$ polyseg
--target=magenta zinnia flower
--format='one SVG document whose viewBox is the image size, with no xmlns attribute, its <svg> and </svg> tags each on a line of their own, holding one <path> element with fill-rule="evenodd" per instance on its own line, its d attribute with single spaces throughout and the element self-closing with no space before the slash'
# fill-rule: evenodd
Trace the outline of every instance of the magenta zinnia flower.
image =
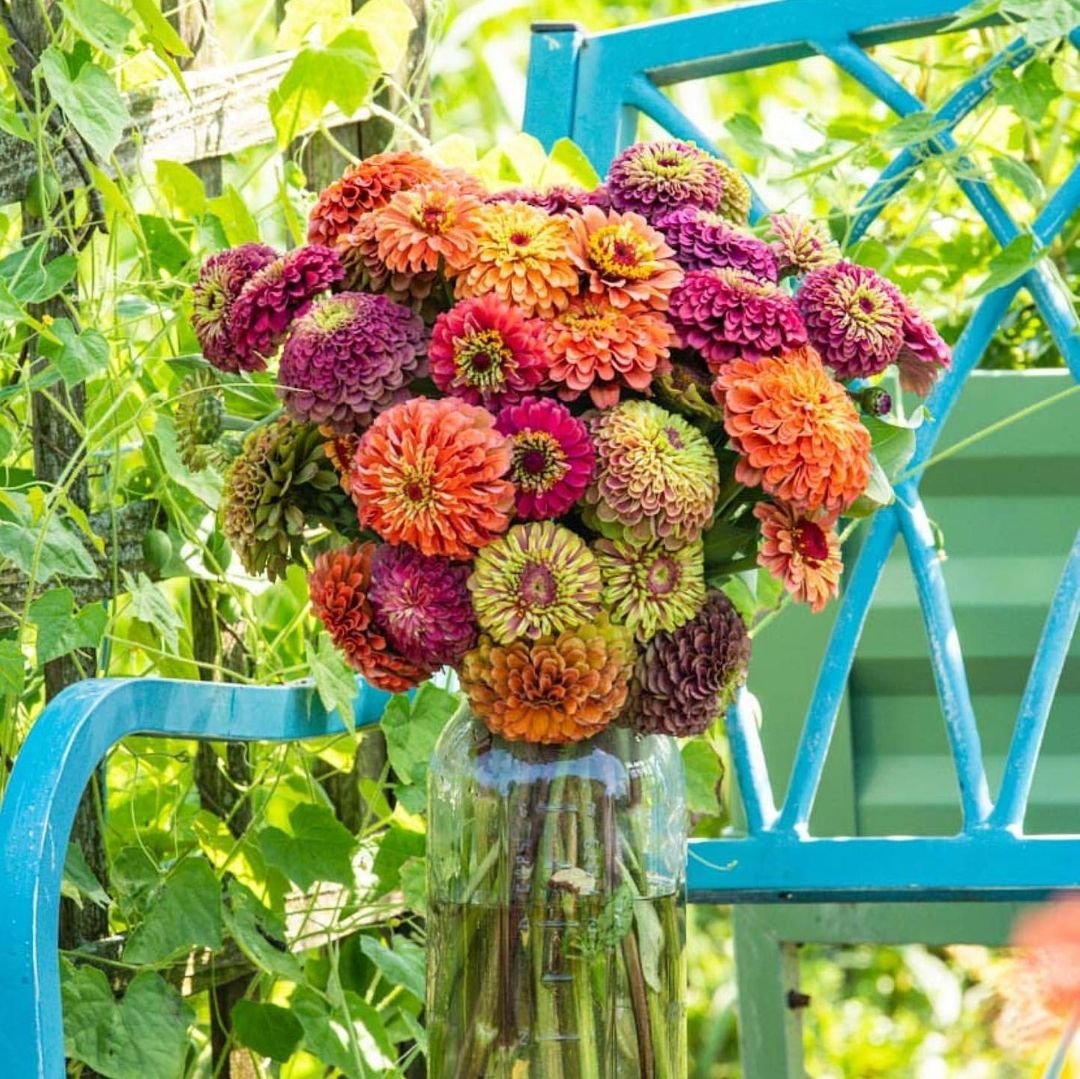
<svg viewBox="0 0 1080 1079">
<path fill-rule="evenodd" d="M 814 271 L 807 276 L 796 295 L 796 302 L 805 324 L 809 341 L 840 379 L 863 378 L 879 373 L 896 360 L 903 341 L 903 323 L 906 304 L 898 289 L 871 269 L 845 260 Z"/>
<path fill-rule="evenodd" d="M 519 518 L 533 520 L 560 516 L 570 510 L 583 494 L 592 476 L 595 460 L 595 452 L 584 422 L 574 417 L 565 406 L 549 398 L 527 398 L 519 404 L 504 408 L 498 415 L 495 428 L 512 440 L 512 463 L 509 477 L 516 487 L 516 513 Z"/>
<path fill-rule="evenodd" d="M 283 349 L 279 374 L 279 393 L 291 414 L 301 421 L 328 425 L 335 434 L 345 434 L 367 427 L 377 413 L 406 397 L 409 380 L 420 371 L 425 331 L 421 317 L 381 295 L 345 292 L 315 302 L 293 325 Z"/>
<path fill-rule="evenodd" d="M 682 206 L 695 206 L 710 210 L 718 209 L 724 193 L 724 181 L 714 159 L 708 154 L 692 144 L 676 140 L 661 140 L 630 146 L 615 158 L 609 170 L 607 186 L 613 208 L 622 211 L 634 211 L 647 218 L 654 218 Z"/>
<path fill-rule="evenodd" d="M 192 312 L 191 321 L 204 356 L 212 365 L 224 371 L 235 372 L 241 369 L 235 356 L 233 340 L 230 330 L 230 315 L 232 306 L 243 287 L 253 275 L 279 256 L 271 247 L 257 243 L 247 243 L 212 255 L 204 264 L 192 291 Z"/>
<path fill-rule="evenodd" d="M 264 266 L 245 284 L 232 306 L 229 327 L 239 368 L 248 371 L 264 370 L 267 360 L 281 344 L 292 321 L 312 299 L 343 277 L 344 271 L 338 256 L 329 248 L 318 245 L 308 245 L 296 249 Z"/>
<path fill-rule="evenodd" d="M 932 388 L 942 370 L 948 368 L 951 362 L 951 353 L 949 347 L 931 323 L 905 301 L 903 316 L 903 343 L 896 359 L 902 389 L 925 397 Z"/>
<path fill-rule="evenodd" d="M 512 202 L 519 201 L 543 209 L 550 214 L 555 214 L 579 211 L 586 205 L 594 205 L 605 209 L 611 204 L 605 184 L 601 185 L 592 190 L 566 185 L 556 185 L 543 190 L 537 190 L 526 188 L 511 188 L 488 195 L 484 201 L 491 202 Z"/>
<path fill-rule="evenodd" d="M 674 251 L 676 261 L 686 270 L 699 270 L 725 266 L 746 270 L 761 278 L 774 282 L 778 280 L 777 258 L 770 246 L 747 231 L 731 224 L 720 215 L 694 207 L 683 207 L 657 219 L 656 225 Z"/>
<path fill-rule="evenodd" d="M 414 664 L 434 670 L 445 665 L 456 665 L 474 644 L 477 630 L 472 610 L 471 598 L 466 583 L 470 570 L 469 566 L 436 556 L 427 556 L 409 547 L 381 545 L 372 559 L 371 580 L 367 595 L 377 623 L 384 633 L 392 649 Z"/>
<path fill-rule="evenodd" d="M 514 403 L 539 386 L 545 377 L 549 359 L 544 340 L 544 322 L 524 317 L 520 311 L 493 294 L 463 300 L 435 319 L 429 347 L 430 376 L 440 389 L 470 402 L 493 408 Z"/>
<path fill-rule="evenodd" d="M 806 343 L 806 331 L 795 303 L 782 288 L 745 270 L 723 267 L 717 269 L 690 271 L 672 294 L 668 314 L 684 345 L 699 351 L 714 373 L 726 362 L 736 357 L 755 359 L 796 348 Z"/>
</svg>

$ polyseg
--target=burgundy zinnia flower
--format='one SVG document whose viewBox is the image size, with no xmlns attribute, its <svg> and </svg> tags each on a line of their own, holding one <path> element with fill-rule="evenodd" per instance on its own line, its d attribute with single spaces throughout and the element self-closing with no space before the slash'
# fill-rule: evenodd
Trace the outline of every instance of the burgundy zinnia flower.
<svg viewBox="0 0 1080 1079">
<path fill-rule="evenodd" d="M 777 258 L 770 246 L 750 233 L 733 225 L 718 214 L 692 207 L 683 207 L 656 220 L 656 225 L 674 251 L 676 261 L 686 270 L 700 270 L 723 266 L 728 266 L 746 270 L 761 278 L 774 282 L 778 280 Z"/>
<path fill-rule="evenodd" d="M 516 512 L 519 519 L 534 520 L 560 516 L 572 508 L 584 492 L 592 476 L 595 460 L 595 452 L 584 423 L 573 416 L 566 407 L 551 399 L 527 398 L 519 404 L 504 408 L 497 418 L 496 429 L 512 440 L 512 462 L 509 477 L 516 487 Z"/>
<path fill-rule="evenodd" d="M 869 268 L 847 261 L 843 261 L 815 270 L 806 277 L 795 298 L 803 318 L 809 341 L 840 379 L 863 378 L 879 373 L 896 360 L 902 344 L 905 301 L 896 287 Z"/>
<path fill-rule="evenodd" d="M 723 267 L 717 269 L 690 271 L 672 294 L 668 314 L 684 345 L 698 350 L 714 373 L 725 363 L 736 357 L 754 359 L 796 348 L 806 343 L 806 331 L 795 303 L 782 288 L 745 270 Z"/>
<path fill-rule="evenodd" d="M 345 434 L 367 426 L 377 413 L 405 397 L 409 380 L 420 371 L 425 330 L 420 316 L 382 296 L 347 291 L 315 302 L 294 324 L 284 346 L 279 373 L 279 393 L 291 413 L 300 420 L 328 425 L 334 433 Z"/>
<path fill-rule="evenodd" d="M 485 202 L 524 202 L 543 209 L 550 214 L 566 213 L 572 211 L 580 211 L 585 205 L 594 205 L 605 209 L 611 204 L 605 184 L 591 190 L 565 185 L 556 185 L 540 191 L 526 188 L 511 188 L 488 195 Z"/>
<path fill-rule="evenodd" d="M 393 649 L 418 666 L 433 668 L 458 664 L 467 650 L 474 644 L 477 630 L 473 615 L 471 599 L 466 583 L 471 567 L 441 557 L 424 555 L 409 547 L 380 546 L 374 555 L 368 596 L 377 622 Z"/>
<path fill-rule="evenodd" d="M 544 322 L 524 317 L 521 312 L 494 294 L 463 300 L 435 319 L 429 347 L 430 374 L 437 386 L 446 393 L 458 396 L 472 404 L 480 404 L 493 408 L 517 402 L 522 396 L 537 388 L 545 378 L 549 357 L 544 341 Z"/>
<path fill-rule="evenodd" d="M 329 248 L 318 245 L 308 245 L 294 250 L 264 266 L 244 286 L 232 306 L 229 326 L 239 368 L 248 371 L 264 370 L 268 359 L 281 343 L 292 321 L 314 297 L 342 278 L 344 271 L 338 256 Z"/>
<path fill-rule="evenodd" d="M 942 369 L 948 368 L 952 360 L 949 347 L 932 324 L 905 301 L 903 315 L 903 342 L 896 360 L 899 372 L 901 388 L 924 397 L 929 393 Z"/>
<path fill-rule="evenodd" d="M 204 264 L 192 291 L 192 311 L 191 322 L 199 341 L 201 350 L 206 360 L 223 371 L 236 372 L 241 367 L 234 354 L 234 345 L 230 329 L 230 315 L 232 306 L 243 287 L 253 275 L 278 257 L 274 249 L 259 243 L 247 243 L 212 255 Z"/>
</svg>

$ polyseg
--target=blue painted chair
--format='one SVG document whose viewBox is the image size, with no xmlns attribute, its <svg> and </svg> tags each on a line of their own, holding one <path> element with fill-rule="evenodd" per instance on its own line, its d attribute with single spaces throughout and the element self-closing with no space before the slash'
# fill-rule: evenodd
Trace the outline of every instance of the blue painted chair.
<svg viewBox="0 0 1080 1079">
<path fill-rule="evenodd" d="M 1001 790 L 992 802 L 955 624 L 919 490 L 918 466 L 929 458 L 942 425 L 1018 289 L 1026 288 L 1043 313 L 1075 378 L 1080 375 L 1080 337 L 1075 312 L 1054 276 L 1041 264 L 982 300 L 957 349 L 953 368 L 929 400 L 930 421 L 919 431 L 914 474 L 897 487 L 897 503 L 876 515 L 850 576 L 808 712 L 787 797 L 776 806 L 752 709 L 746 696 L 730 711 L 729 733 L 748 834 L 691 843 L 688 868 L 689 902 L 734 902 L 767 915 L 742 924 L 740 961 L 771 973 L 764 997 L 743 999 L 744 1064 L 751 1079 L 801 1075 L 797 1029 L 788 1022 L 793 940 L 910 939 L 945 942 L 966 939 L 962 900 L 1019 900 L 1080 884 L 1080 836 L 1025 836 L 1022 822 L 1049 710 L 1080 612 L 1080 536 L 1068 556 L 1023 697 Z M 340 719 L 326 714 L 309 687 L 256 688 L 148 679 L 91 681 L 66 690 L 42 713 L 19 754 L 0 812 L 0 856 L 4 869 L 0 906 L 0 1059 L 14 1079 L 56 1079 L 65 1073 L 56 938 L 64 856 L 77 801 L 93 770 L 118 740 L 135 733 L 201 739 L 293 741 L 342 732 Z M 537 27 L 533 46 L 525 127 L 549 144 L 562 135 L 578 140 L 600 170 L 635 135 L 637 114 L 644 113 L 674 135 L 709 143 L 658 89 L 664 84 L 816 54 L 830 58 L 903 116 L 923 108 L 864 52 L 865 45 L 936 33 L 962 4 L 945 0 L 908 0 L 900 16 L 893 0 L 777 0 L 771 4 L 734 7 L 593 36 L 567 25 Z M 960 786 L 964 825 L 958 835 L 930 837 L 812 837 L 808 825 L 852 660 L 884 562 L 899 537 L 907 548 L 923 611 L 945 724 Z M 1031 52 L 1021 39 L 968 81 L 935 115 L 943 123 L 930 142 L 900 152 L 865 198 L 854 232 L 862 235 L 884 202 L 900 190 L 917 155 L 955 149 L 950 130 L 990 89 L 994 71 L 1022 63 Z M 1030 231 L 1041 246 L 1057 235 L 1080 201 L 1080 166 L 1045 205 Z M 1003 246 L 1020 232 L 987 184 L 967 177 L 958 181 Z M 362 686 L 355 715 L 358 727 L 378 721 L 385 696 Z M 931 922 L 896 914 L 936 899 L 954 903 Z M 830 919 L 838 901 L 854 902 L 840 928 Z M 797 918 L 794 903 L 810 903 L 817 919 Z M 879 912 L 892 916 L 891 928 L 875 929 Z"/>
</svg>

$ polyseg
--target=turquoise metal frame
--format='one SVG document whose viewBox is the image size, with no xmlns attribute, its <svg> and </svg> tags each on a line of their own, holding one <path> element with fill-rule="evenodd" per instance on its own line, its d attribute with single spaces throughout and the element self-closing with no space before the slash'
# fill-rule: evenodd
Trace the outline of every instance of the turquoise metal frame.
<svg viewBox="0 0 1080 1079">
<path fill-rule="evenodd" d="M 692 842 L 688 867 L 689 901 L 779 904 L 823 900 L 1021 899 L 1080 884 L 1080 836 L 1024 835 L 1024 813 L 1050 705 L 1080 613 L 1080 535 L 1067 558 L 1020 708 L 1001 792 L 992 803 L 961 651 L 919 489 L 918 468 L 930 458 L 939 430 L 1018 289 L 1025 288 L 1042 312 L 1075 378 L 1080 376 L 1080 326 L 1065 291 L 1046 265 L 1036 265 L 1021 278 L 985 296 L 957 346 L 953 368 L 928 401 L 931 419 L 920 429 L 911 475 L 897 486 L 897 503 L 876 515 L 849 579 L 807 715 L 787 797 L 777 808 L 750 702 L 742 697 L 729 715 L 729 736 L 747 823 L 747 836 Z M 64 855 L 78 799 L 95 768 L 117 741 L 131 734 L 289 742 L 343 732 L 342 720 L 323 711 L 311 687 L 259 688 L 147 679 L 90 681 L 63 692 L 40 716 L 19 753 L 0 812 L 0 856 L 4 869 L 0 908 L 0 1059 L 17 1079 L 63 1076 L 62 1018 L 56 941 Z M 940 32 L 962 3 L 945 0 L 907 0 L 902 14 L 894 0 L 774 0 L 595 35 L 564 24 L 535 29 L 525 127 L 549 144 L 562 135 L 578 140 L 599 169 L 635 134 L 637 113 L 646 113 L 674 136 L 709 141 L 659 90 L 665 84 L 818 54 L 828 56 L 902 116 L 923 107 L 864 52 L 864 46 Z M 963 830 L 951 837 L 810 837 L 808 824 L 856 646 L 885 560 L 898 538 L 905 542 L 916 580 L 963 807 Z M 901 151 L 864 198 L 853 228 L 863 234 L 922 156 L 956 149 L 949 131 L 991 90 L 994 70 L 1021 64 L 1031 52 L 1021 39 L 992 60 L 933 114 L 941 122 L 932 139 Z M 1002 246 L 1021 233 L 989 186 L 968 169 L 957 180 Z M 1080 203 L 1080 165 L 1043 208 L 1029 231 L 1039 245 L 1048 245 Z M 378 721 L 386 696 L 361 684 L 355 719 L 358 728 Z M 781 965 L 769 1007 L 781 1010 Z M 807 932 L 792 928 L 773 934 L 780 943 Z M 749 1074 L 779 1077 L 780 1071 L 748 1068 Z M 820 939 L 853 939 L 831 930 Z"/>
</svg>

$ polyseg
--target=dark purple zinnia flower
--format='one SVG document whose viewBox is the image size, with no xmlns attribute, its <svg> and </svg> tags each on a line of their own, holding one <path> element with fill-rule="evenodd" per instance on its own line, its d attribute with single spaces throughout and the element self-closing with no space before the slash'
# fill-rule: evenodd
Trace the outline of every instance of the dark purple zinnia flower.
<svg viewBox="0 0 1080 1079">
<path fill-rule="evenodd" d="M 883 370 L 897 359 L 903 340 L 903 324 L 906 305 L 899 289 L 870 269 L 845 260 L 816 270 L 806 277 L 796 295 L 796 302 L 803 319 L 810 342 L 840 379 L 869 377 Z"/>
<path fill-rule="evenodd" d="M 253 371 L 265 369 L 267 360 L 280 345 L 292 321 L 314 297 L 342 278 L 345 272 L 335 251 L 320 245 L 306 245 L 292 251 L 261 268 L 243 287 L 232 306 L 229 323 L 238 369 Z"/>
<path fill-rule="evenodd" d="M 682 737 L 701 734 L 717 719 L 745 678 L 750 654 L 750 641 L 745 625 L 732 603 L 723 592 L 710 591 L 699 614 L 673 631 L 661 630 L 647 643 L 636 661 L 626 719 L 635 730 L 643 734 L 660 733 Z"/>
<path fill-rule="evenodd" d="M 602 184 L 592 190 L 566 185 L 558 185 L 542 190 L 526 188 L 511 188 L 490 194 L 483 200 L 490 203 L 513 202 L 523 202 L 542 209 L 549 214 L 557 214 L 580 210 L 587 205 L 595 205 L 606 209 L 610 204 L 606 186 Z"/>
<path fill-rule="evenodd" d="M 635 211 L 650 220 L 684 206 L 694 206 L 713 211 L 719 208 L 724 196 L 724 176 L 713 157 L 692 144 L 676 140 L 661 140 L 632 145 L 616 157 L 609 170 L 607 186 L 612 206 L 620 212 Z"/>
<path fill-rule="evenodd" d="M 949 347 L 931 323 L 905 301 L 903 316 L 903 342 L 897 357 L 901 388 L 924 397 L 929 393 L 942 370 L 948 368 L 951 362 L 951 353 Z"/>
<path fill-rule="evenodd" d="M 257 243 L 246 243 L 235 248 L 224 250 L 210 257 L 201 268 L 198 279 L 192 289 L 192 310 L 191 321 L 204 356 L 210 363 L 222 370 L 233 372 L 239 370 L 240 366 L 234 355 L 234 346 L 229 327 L 231 308 L 243 287 L 252 276 L 279 256 L 271 247 Z"/>
<path fill-rule="evenodd" d="M 775 283 L 764 280 L 745 270 L 722 266 L 715 269 L 690 271 L 671 295 L 668 318 L 679 334 L 683 344 L 698 351 L 714 373 L 727 361 L 740 356 L 751 360 L 796 348 L 806 343 L 807 335 L 799 311 L 791 297 Z"/>
<path fill-rule="evenodd" d="M 733 225 L 720 215 L 694 207 L 683 207 L 657 219 L 655 224 L 674 251 L 676 260 L 686 270 L 699 270 L 727 266 L 746 270 L 764 279 L 774 282 L 778 281 L 778 267 L 776 255 L 770 246 L 750 233 Z"/>
<path fill-rule="evenodd" d="M 409 381 L 421 371 L 425 338 L 425 327 L 419 315 L 381 295 L 345 291 L 316 301 L 294 322 L 285 343 L 279 371 L 279 393 L 290 413 L 301 421 L 329 425 L 335 434 L 348 434 L 370 425 L 377 413 L 405 398 Z"/>
<path fill-rule="evenodd" d="M 475 641 L 477 632 L 467 580 L 471 571 L 470 565 L 435 556 L 427 556 L 410 547 L 382 545 L 377 549 L 372 562 L 371 582 L 367 594 L 375 619 L 393 649 L 412 663 L 434 670 L 444 665 L 457 665 Z"/>
<path fill-rule="evenodd" d="M 818 223 L 793 214 L 775 214 L 768 217 L 769 236 L 774 237 L 772 248 L 779 264 L 779 276 L 804 275 L 822 267 L 838 262 L 840 258 L 839 246 Z"/>
</svg>

